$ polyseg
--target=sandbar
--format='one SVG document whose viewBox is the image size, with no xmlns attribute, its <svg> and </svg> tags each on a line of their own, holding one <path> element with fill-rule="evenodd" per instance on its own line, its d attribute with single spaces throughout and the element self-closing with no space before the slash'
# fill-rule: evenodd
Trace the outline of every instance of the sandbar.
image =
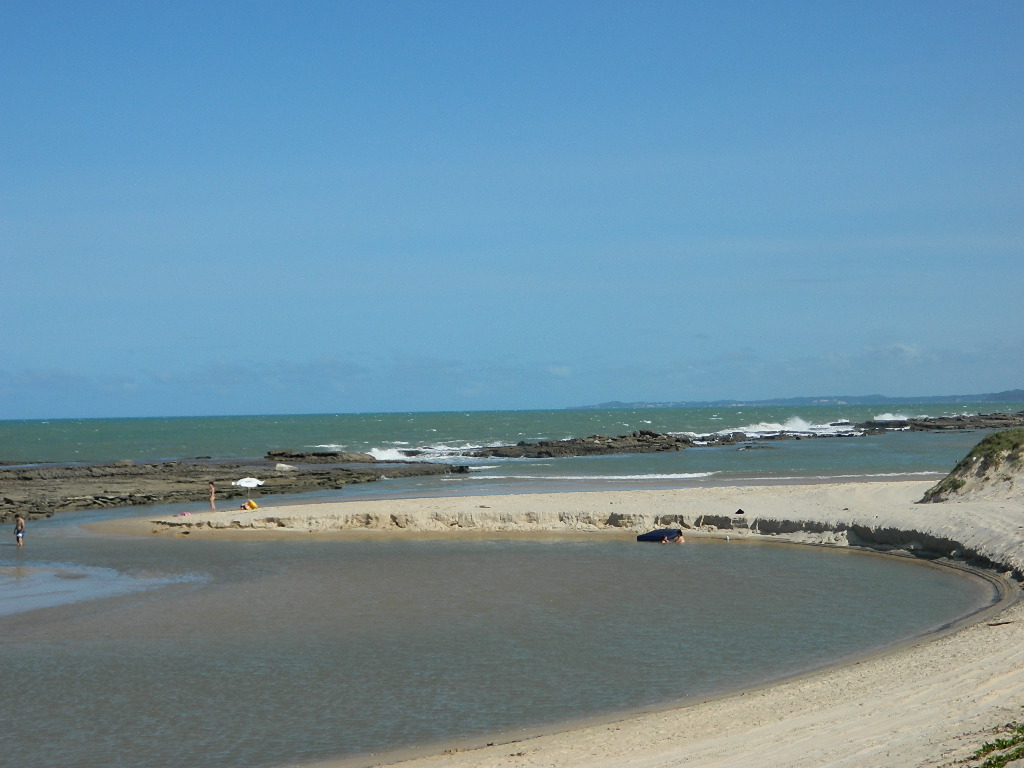
<svg viewBox="0 0 1024 768">
<path fill-rule="evenodd" d="M 1003 588 L 1004 602 L 965 624 L 872 656 L 777 683 L 709 700 L 546 732 L 535 732 L 450 747 L 436 753 L 329 762 L 322 766 L 389 765 L 407 768 L 501 768 L 533 766 L 560 768 L 666 768 L 670 766 L 756 766 L 766 768 L 917 766 L 950 766 L 993 738 L 993 727 L 1024 719 L 1024 604 L 1017 601 L 1024 564 L 1024 504 L 1017 498 L 992 498 L 936 504 L 916 504 L 932 483 L 898 481 L 507 495 L 495 496 L 360 500 L 218 512 L 94 524 L 109 533 L 173 536 L 340 536 L 632 535 L 642 530 L 673 523 L 685 527 L 688 540 L 711 536 L 742 540 L 773 540 L 841 547 L 858 546 L 982 569 Z"/>
</svg>

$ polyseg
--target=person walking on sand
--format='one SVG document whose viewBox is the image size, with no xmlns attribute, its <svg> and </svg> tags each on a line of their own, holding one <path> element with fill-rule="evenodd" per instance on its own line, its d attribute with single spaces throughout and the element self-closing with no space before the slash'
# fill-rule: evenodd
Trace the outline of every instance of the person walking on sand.
<svg viewBox="0 0 1024 768">
<path fill-rule="evenodd" d="M 15 520 L 15 529 L 14 529 L 16 540 L 16 546 L 21 547 L 24 545 L 25 519 L 18 513 Z"/>
<path fill-rule="evenodd" d="M 209 485 L 210 496 L 209 497 L 211 513 L 216 511 L 215 501 L 216 503 L 216 491 L 214 483 L 211 481 Z"/>
</svg>

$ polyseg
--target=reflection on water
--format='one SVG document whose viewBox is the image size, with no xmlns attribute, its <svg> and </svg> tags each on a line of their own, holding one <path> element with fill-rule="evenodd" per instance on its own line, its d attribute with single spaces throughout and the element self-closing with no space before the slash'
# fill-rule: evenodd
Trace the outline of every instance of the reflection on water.
<svg viewBox="0 0 1024 768">
<path fill-rule="evenodd" d="M 0 616 L 125 594 L 160 587 L 178 579 L 126 575 L 115 569 L 91 566 L 52 564 L 37 564 L 33 565 L 0 565 Z"/>
<path fill-rule="evenodd" d="M 829 662 L 942 625 L 992 598 L 990 585 L 952 573 L 890 558 L 808 548 L 700 540 L 679 548 L 637 544 L 628 537 L 612 541 L 315 541 L 251 542 L 132 540 L 58 534 L 47 543 L 84 578 L 54 581 L 102 584 L 110 571 L 127 580 L 164 579 L 162 588 L 100 597 L 1 618 L 6 662 L 0 700 L 9 730 L 19 735 L 4 745 L 8 764 L 89 768 L 104 766 L 273 766 L 416 745 L 555 722 L 588 714 L 626 710 L 743 687 Z M 10 565 L 2 587 L 36 576 L 33 565 Z"/>
</svg>

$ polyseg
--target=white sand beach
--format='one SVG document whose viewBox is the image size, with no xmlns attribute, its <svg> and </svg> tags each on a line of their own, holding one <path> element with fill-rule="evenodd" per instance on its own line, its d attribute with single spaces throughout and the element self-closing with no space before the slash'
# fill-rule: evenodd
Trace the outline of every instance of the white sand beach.
<svg viewBox="0 0 1024 768">
<path fill-rule="evenodd" d="M 988 572 L 1005 582 L 1009 598 L 1003 607 L 964 626 L 867 659 L 756 689 L 686 706 L 488 745 L 460 745 L 435 755 L 421 755 L 390 763 L 408 768 L 545 766 L 589 768 L 695 766 L 756 766 L 760 768 L 918 766 L 950 766 L 993 737 L 991 728 L 1024 718 L 1024 604 L 1014 602 L 1019 589 L 1012 575 L 1024 572 L 1024 504 L 1016 497 L 979 498 L 966 502 L 917 504 L 930 482 L 872 482 L 824 485 L 774 485 L 721 488 L 356 501 L 230 511 L 105 524 L 111 530 L 201 536 L 519 535 L 631 535 L 648 528 L 681 525 L 689 537 L 724 536 L 839 546 L 868 545 L 876 549 L 946 555 L 989 564 Z"/>
</svg>

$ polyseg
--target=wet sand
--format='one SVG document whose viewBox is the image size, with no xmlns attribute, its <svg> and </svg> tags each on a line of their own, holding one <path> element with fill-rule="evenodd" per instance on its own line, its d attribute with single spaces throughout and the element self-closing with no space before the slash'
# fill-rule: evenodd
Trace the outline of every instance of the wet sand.
<svg viewBox="0 0 1024 768">
<path fill-rule="evenodd" d="M 856 546 L 982 566 L 1007 594 L 1002 607 L 967 624 L 877 656 L 775 684 L 711 700 L 509 741 L 496 736 L 493 744 L 452 745 L 435 753 L 324 763 L 333 766 L 399 764 L 407 768 L 545 766 L 586 768 L 688 766 L 759 766 L 766 768 L 817 766 L 944 766 L 964 758 L 992 737 L 992 728 L 1024 717 L 1024 605 L 1015 602 L 1020 590 L 1012 576 L 1024 573 L 1024 506 L 1018 499 L 994 498 L 938 504 L 917 504 L 930 482 L 873 482 L 825 485 L 785 485 L 671 490 L 356 501 L 206 513 L 154 520 L 113 521 L 92 526 L 111 533 L 175 536 L 353 536 L 632 535 L 644 529 L 679 524 L 689 536 L 730 536 L 835 546 Z"/>
</svg>

